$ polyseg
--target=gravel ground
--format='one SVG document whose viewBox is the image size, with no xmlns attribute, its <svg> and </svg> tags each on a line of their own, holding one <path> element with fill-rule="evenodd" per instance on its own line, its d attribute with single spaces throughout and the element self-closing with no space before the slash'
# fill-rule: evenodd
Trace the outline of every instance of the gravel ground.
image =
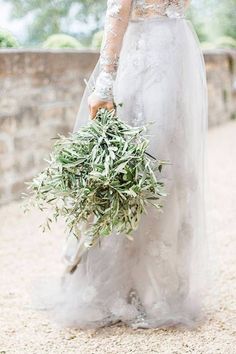
<svg viewBox="0 0 236 354">
<path fill-rule="evenodd" d="M 182 354 L 186 353 L 223 354 L 236 354 L 236 329 L 234 325 L 236 305 L 235 296 L 235 283 L 236 273 L 235 260 L 236 208 L 236 122 L 231 122 L 221 127 L 213 129 L 209 132 L 208 148 L 209 154 L 209 191 L 207 200 L 208 218 L 208 232 L 210 244 L 210 262 L 212 270 L 212 279 L 210 293 L 207 299 L 207 317 L 205 322 L 195 330 L 171 329 L 133 330 L 124 326 L 117 326 L 96 330 L 82 331 L 78 330 L 62 329 L 45 319 L 43 313 L 34 311 L 30 306 L 29 295 L 32 280 L 43 275 L 47 272 L 51 275 L 60 273 L 63 268 L 61 260 L 61 250 L 63 238 L 61 225 L 57 225 L 51 234 L 42 235 L 38 227 L 42 216 L 36 211 L 27 216 L 23 215 L 20 203 L 13 203 L 0 209 L 1 230 L 0 247 L 0 265 L 1 273 L 0 296 L 0 354 L 11 353 L 55 353 L 59 354 L 66 353 L 88 354 L 99 353 L 104 354 L 131 353 L 142 354 L 151 353 Z"/>
</svg>

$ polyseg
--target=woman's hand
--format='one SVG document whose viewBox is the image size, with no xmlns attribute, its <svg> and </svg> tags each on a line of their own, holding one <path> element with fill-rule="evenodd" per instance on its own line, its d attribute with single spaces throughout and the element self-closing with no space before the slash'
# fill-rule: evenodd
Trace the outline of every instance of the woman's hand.
<svg viewBox="0 0 236 354">
<path fill-rule="evenodd" d="M 98 98 L 92 93 L 89 97 L 88 99 L 88 103 L 89 107 L 90 117 L 91 119 L 95 119 L 97 113 L 100 108 L 104 108 L 110 111 L 114 109 L 115 107 L 113 102 L 111 101 L 103 101 Z"/>
</svg>

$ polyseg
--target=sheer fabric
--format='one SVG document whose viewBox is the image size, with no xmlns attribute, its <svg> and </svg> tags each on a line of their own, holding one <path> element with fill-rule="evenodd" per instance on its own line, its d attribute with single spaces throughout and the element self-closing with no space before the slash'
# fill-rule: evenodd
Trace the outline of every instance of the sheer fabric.
<svg viewBox="0 0 236 354">
<path fill-rule="evenodd" d="M 113 101 L 113 86 L 117 71 L 120 52 L 124 35 L 129 21 L 129 19 L 136 20 L 156 16 L 167 16 L 173 18 L 180 18 L 184 17 L 184 11 L 187 4 L 188 0 L 133 0 L 108 0 L 105 22 L 104 36 L 101 50 L 100 63 L 100 73 L 97 79 L 95 87 L 95 95 L 100 99 L 106 101 Z"/>
<path fill-rule="evenodd" d="M 97 80 L 95 90 L 95 95 L 102 100 L 107 101 L 113 100 L 113 82 L 116 76 L 120 52 L 124 35 L 128 24 L 132 0 L 108 0 L 107 5 L 107 10 L 106 14 L 104 36 L 102 46 L 100 59 L 100 63 L 101 71 Z"/>
<path fill-rule="evenodd" d="M 83 247 L 81 243 L 69 237 L 65 254 L 66 261 L 71 267 L 80 260 L 74 272 L 65 276 L 63 284 L 59 284 L 52 294 L 52 280 L 43 299 L 43 305 L 60 325 L 83 328 L 100 327 L 121 321 L 134 328 L 145 328 L 175 325 L 184 325 L 191 326 L 197 323 L 201 317 L 201 300 L 205 290 L 205 276 L 207 272 L 205 263 L 207 247 L 205 228 L 205 158 L 207 123 L 207 91 L 204 61 L 196 34 L 190 22 L 183 17 L 184 5 L 183 1 L 142 1 L 116 0 L 108 2 L 105 38 L 101 56 L 90 78 L 81 103 L 74 128 L 74 132 L 88 123 L 89 112 L 87 100 L 95 84 L 95 94 L 104 99 L 115 99 L 119 118 L 134 126 L 148 124 L 150 142 L 149 153 L 162 159 L 169 159 L 172 164 L 165 167 L 162 173 L 168 195 L 164 202 L 163 213 L 159 213 L 150 206 L 147 215 L 143 215 L 139 228 L 133 235 L 134 240 L 130 241 L 123 235 L 113 234 L 88 252 Z M 85 225 L 80 225 L 82 242 Z M 38 295 L 40 290 L 34 288 Z M 49 299 L 49 307 L 47 303 L 47 295 Z"/>
</svg>

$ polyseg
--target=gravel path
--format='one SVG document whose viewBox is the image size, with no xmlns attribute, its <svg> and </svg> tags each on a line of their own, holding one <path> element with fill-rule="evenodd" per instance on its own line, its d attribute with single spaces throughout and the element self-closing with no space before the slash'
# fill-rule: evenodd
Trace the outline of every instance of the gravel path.
<svg viewBox="0 0 236 354">
<path fill-rule="evenodd" d="M 208 221 L 208 231 L 210 243 L 210 257 L 212 268 L 212 281 L 210 294 L 207 300 L 207 320 L 198 329 L 193 331 L 176 329 L 154 330 L 133 330 L 124 326 L 116 326 L 95 331 L 85 331 L 60 329 L 46 319 L 42 313 L 33 311 L 29 301 L 29 291 L 32 281 L 36 277 L 44 275 L 47 270 L 51 274 L 57 274 L 63 269 L 60 257 L 63 237 L 60 224 L 54 228 L 52 234 L 42 235 L 38 227 L 42 218 L 38 212 L 34 212 L 26 217 L 23 214 L 19 203 L 13 203 L 0 209 L 1 230 L 0 247 L 0 266 L 1 272 L 0 295 L 0 354 L 21 353 L 39 354 L 48 353 L 60 354 L 64 353 L 91 354 L 99 353 L 104 354 L 130 353 L 143 354 L 155 353 L 178 354 L 193 353 L 202 354 L 236 354 L 236 330 L 234 321 L 236 312 L 235 287 L 236 269 L 235 265 L 236 203 L 236 122 L 231 122 L 221 127 L 211 130 L 209 134 L 209 170 Z"/>
</svg>

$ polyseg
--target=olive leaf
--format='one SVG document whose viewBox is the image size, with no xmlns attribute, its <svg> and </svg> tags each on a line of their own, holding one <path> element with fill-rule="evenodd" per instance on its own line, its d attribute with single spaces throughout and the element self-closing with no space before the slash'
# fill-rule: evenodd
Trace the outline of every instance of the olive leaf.
<svg viewBox="0 0 236 354">
<path fill-rule="evenodd" d="M 56 139 L 50 158 L 47 160 L 48 166 L 28 184 L 29 205 L 37 206 L 40 210 L 51 210 L 52 216 L 47 218 L 45 227 L 50 228 L 50 224 L 57 221 L 59 217 L 63 217 L 69 232 L 73 232 L 79 238 L 78 228 L 81 222 L 87 222 L 89 226 L 86 231 L 86 246 L 90 247 L 96 244 L 101 238 L 110 236 L 112 232 L 123 234 L 132 239 L 131 233 L 138 228 L 141 216 L 146 210 L 147 205 L 153 205 L 158 211 L 162 208 L 161 199 L 165 197 L 164 184 L 159 177 L 164 164 L 168 164 L 168 161 L 156 159 L 147 152 L 148 140 L 145 136 L 146 127 L 131 127 L 116 116 L 114 110 L 110 112 L 104 109 L 100 109 L 95 120 L 75 133 L 71 134 L 67 137 L 59 135 Z"/>
</svg>

